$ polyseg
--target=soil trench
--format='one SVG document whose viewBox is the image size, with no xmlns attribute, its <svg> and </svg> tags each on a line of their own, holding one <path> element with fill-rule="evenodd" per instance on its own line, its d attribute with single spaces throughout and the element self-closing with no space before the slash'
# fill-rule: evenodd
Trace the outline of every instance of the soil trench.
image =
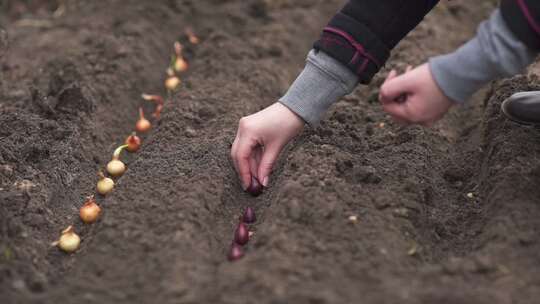
<svg viewBox="0 0 540 304">
<path fill-rule="evenodd" d="M 515 91 L 539 88 L 534 67 L 529 75 L 498 82 L 476 96 L 469 105 L 456 109 L 432 129 L 397 126 L 383 113 L 377 101 L 378 88 L 389 70 L 422 63 L 430 56 L 450 51 L 472 36 L 478 23 L 497 5 L 494 1 L 443 1 L 394 51 L 391 60 L 370 86 L 361 87 L 334 106 L 319 128 L 307 130 L 284 151 L 265 194 L 255 198 L 243 193 L 228 156 L 239 119 L 277 101 L 301 69 L 306 54 L 323 25 L 345 1 L 256 1 L 68 1 L 62 14 L 54 1 L 35 1 L 42 4 L 18 6 L 9 1 L 0 23 L 9 33 L 9 52 L 1 58 L 0 96 L 0 302 L 5 303 L 517 303 L 532 303 L 540 295 L 539 194 L 538 129 L 509 123 L 499 113 L 500 102 Z M 143 151 L 127 158 L 128 170 L 110 196 L 98 199 L 105 212 L 99 222 L 89 227 L 80 223 L 77 212 L 87 194 L 93 193 L 96 171 L 108 161 L 113 148 L 131 132 L 141 103 L 149 114 L 153 106 L 140 101 L 140 93 L 163 93 L 162 84 L 174 40 L 186 42 L 181 30 L 191 25 L 203 40 L 199 46 L 187 45 L 186 56 L 191 66 L 180 89 L 166 105 L 161 119 L 144 139 Z M 244 259 L 232 264 L 225 258 L 239 214 L 245 206 L 253 206 L 258 218 Z M 81 250 L 69 256 L 48 245 L 62 229 L 73 222 L 83 239 Z"/>
</svg>

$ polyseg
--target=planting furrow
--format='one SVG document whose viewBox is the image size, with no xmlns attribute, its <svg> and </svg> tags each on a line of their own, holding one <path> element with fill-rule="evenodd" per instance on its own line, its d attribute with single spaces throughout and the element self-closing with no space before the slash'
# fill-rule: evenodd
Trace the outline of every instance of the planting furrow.
<svg viewBox="0 0 540 304">
<path fill-rule="evenodd" d="M 312 28 L 311 36 L 289 41 L 294 57 L 279 57 L 284 50 L 275 51 L 291 37 L 277 38 L 284 31 L 280 25 L 261 19 L 250 21 L 261 27 L 255 36 L 247 26 L 245 31 L 231 33 L 212 27 L 199 46 L 195 57 L 205 56 L 206 60 L 193 65 L 183 87 L 173 98 L 151 136 L 145 142 L 145 147 L 130 165 L 128 174 L 124 175 L 115 193 L 104 200 L 107 210 L 70 274 L 74 278 L 91 273 L 107 284 L 100 284 L 96 297 L 103 299 L 114 298 L 117 289 L 128 299 L 140 298 L 141 290 L 144 298 L 150 299 L 150 295 L 162 294 L 152 301 L 171 301 L 175 296 L 184 297 L 201 296 L 204 289 L 210 299 L 219 295 L 208 289 L 216 273 L 233 270 L 227 260 L 227 252 L 234 235 L 234 229 L 245 206 L 252 206 L 261 221 L 273 195 L 272 188 L 255 199 L 242 191 L 229 160 L 229 148 L 238 119 L 242 116 L 275 101 L 301 65 L 307 48 L 326 18 L 316 12 L 323 7 L 329 16 L 328 5 L 312 9 L 309 13 L 322 16 L 316 22 L 298 7 L 283 12 L 292 16 L 301 12 L 307 16 L 300 21 Z M 68 289 L 77 289 L 86 283 L 75 280 L 73 285 L 70 280 L 61 283 Z M 240 57 L 235 48 L 239 44 L 246 45 Z M 242 11 L 249 4 L 231 3 Z M 151 270 L 144 278 L 137 275 L 144 269 Z M 251 248 L 249 244 L 246 257 L 242 261 L 250 258 Z M 148 279 L 159 283 L 150 285 L 143 284 Z M 225 5 L 219 9 L 225 11 L 230 9 Z M 257 241 L 257 230 L 252 238 Z M 119 278 L 118 269 L 123 269 Z"/>
</svg>

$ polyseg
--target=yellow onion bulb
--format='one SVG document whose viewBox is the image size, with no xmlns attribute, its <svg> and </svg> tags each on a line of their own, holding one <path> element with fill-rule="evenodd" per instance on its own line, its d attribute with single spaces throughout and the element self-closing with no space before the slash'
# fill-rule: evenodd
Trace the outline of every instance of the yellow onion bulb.
<svg viewBox="0 0 540 304">
<path fill-rule="evenodd" d="M 185 33 L 188 37 L 189 42 L 192 44 L 197 44 L 201 41 L 199 39 L 195 34 L 193 28 L 189 27 L 188 26 L 185 30 Z"/>
<path fill-rule="evenodd" d="M 97 192 L 102 195 L 105 195 L 112 191 L 114 187 L 114 181 L 110 178 L 104 176 L 103 173 L 100 172 L 100 178 L 97 184 Z"/>
<path fill-rule="evenodd" d="M 80 244 L 80 237 L 74 232 L 74 228 L 71 225 L 68 227 L 63 231 L 59 240 L 53 243 L 53 244 L 57 245 L 60 249 L 67 253 L 71 253 L 75 251 L 79 248 Z"/>
<path fill-rule="evenodd" d="M 172 91 L 176 90 L 176 88 L 180 85 L 181 81 L 177 76 L 171 76 L 167 78 L 165 82 L 165 87 L 168 89 L 166 90 Z"/>
<path fill-rule="evenodd" d="M 89 224 L 95 222 L 99 217 L 101 210 L 99 206 L 96 202 L 93 196 L 89 196 L 83 206 L 80 209 L 80 217 L 83 222 Z"/>
<path fill-rule="evenodd" d="M 144 113 L 142 108 L 139 108 L 139 119 L 136 124 L 136 130 L 141 133 L 146 132 L 151 128 L 151 123 L 144 117 Z"/>
<path fill-rule="evenodd" d="M 117 159 L 113 159 L 108 163 L 106 167 L 107 171 L 110 175 L 114 177 L 118 177 L 122 175 L 126 170 L 126 168 L 125 164 L 121 161 Z"/>
<path fill-rule="evenodd" d="M 188 63 L 181 57 L 177 57 L 174 63 L 174 67 L 175 71 L 180 72 L 184 72 L 188 70 Z"/>
</svg>

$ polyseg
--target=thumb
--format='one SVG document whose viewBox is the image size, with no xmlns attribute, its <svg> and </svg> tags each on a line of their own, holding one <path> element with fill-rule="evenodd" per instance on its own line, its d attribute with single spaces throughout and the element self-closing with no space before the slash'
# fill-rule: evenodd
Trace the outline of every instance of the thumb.
<svg viewBox="0 0 540 304">
<path fill-rule="evenodd" d="M 412 81 L 409 72 L 400 76 L 395 77 L 384 82 L 380 89 L 380 102 L 384 104 L 394 102 L 396 98 L 408 93 L 415 81 Z"/>
<path fill-rule="evenodd" d="M 240 139 L 238 145 L 235 157 L 236 164 L 239 175 L 244 189 L 247 189 L 251 183 L 251 177 L 252 179 L 251 170 L 251 164 L 254 150 L 258 144 L 256 140 Z"/>
<path fill-rule="evenodd" d="M 278 144 L 273 146 L 269 146 L 265 147 L 262 157 L 259 164 L 258 172 L 258 176 L 261 183 L 264 187 L 267 187 L 269 183 L 269 176 L 271 173 L 275 163 L 281 151 L 281 148 Z"/>
</svg>

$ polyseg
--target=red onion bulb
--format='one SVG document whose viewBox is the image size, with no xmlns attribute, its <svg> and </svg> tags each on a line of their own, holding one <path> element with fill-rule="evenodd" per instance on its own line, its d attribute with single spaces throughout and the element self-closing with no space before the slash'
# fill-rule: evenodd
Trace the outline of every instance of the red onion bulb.
<svg viewBox="0 0 540 304">
<path fill-rule="evenodd" d="M 255 222 L 256 220 L 256 216 L 254 211 L 253 208 L 249 207 L 247 207 L 244 212 L 242 219 L 244 223 L 251 224 Z"/>
<path fill-rule="evenodd" d="M 242 247 L 235 243 L 234 242 L 231 246 L 228 256 L 229 261 L 235 261 L 243 257 L 244 256 L 244 252 L 242 248 Z"/>
<path fill-rule="evenodd" d="M 247 192 L 254 196 L 256 196 L 260 195 L 263 191 L 263 187 L 256 177 L 252 177 L 252 179 L 251 183 L 247 189 Z"/>
<path fill-rule="evenodd" d="M 249 240 L 249 233 L 248 229 L 244 223 L 240 222 L 237 227 L 235 232 L 234 239 L 235 243 L 239 244 L 240 245 L 245 245 Z"/>
</svg>

